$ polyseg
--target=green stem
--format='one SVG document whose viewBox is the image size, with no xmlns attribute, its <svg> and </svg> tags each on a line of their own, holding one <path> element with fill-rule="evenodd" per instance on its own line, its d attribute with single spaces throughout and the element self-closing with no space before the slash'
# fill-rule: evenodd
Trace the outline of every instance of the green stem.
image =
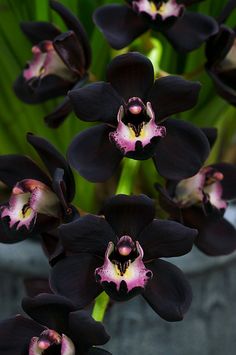
<svg viewBox="0 0 236 355">
<path fill-rule="evenodd" d="M 128 195 L 132 193 L 136 175 L 137 175 L 140 165 L 140 161 L 124 158 L 122 171 L 119 182 L 117 187 L 116 194 L 126 194 Z M 109 296 L 104 292 L 103 291 L 96 299 L 92 314 L 92 317 L 97 321 L 103 321 L 103 320 L 107 306 L 109 302 Z"/>
</svg>

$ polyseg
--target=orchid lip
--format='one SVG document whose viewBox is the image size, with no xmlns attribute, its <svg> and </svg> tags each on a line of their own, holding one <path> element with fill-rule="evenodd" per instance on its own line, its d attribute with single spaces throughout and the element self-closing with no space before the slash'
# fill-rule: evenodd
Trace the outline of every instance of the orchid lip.
<svg viewBox="0 0 236 355">
<path fill-rule="evenodd" d="M 148 14 L 151 18 L 153 20 L 155 20 L 157 15 L 161 16 L 162 20 L 165 20 L 170 17 L 179 17 L 181 14 L 184 8 L 184 4 L 179 4 L 174 0 L 169 0 L 166 2 L 162 1 L 158 1 L 152 0 L 154 1 L 146 0 L 135 0 L 137 1 L 132 1 L 132 5 L 134 10 L 139 13 L 144 13 Z"/>
</svg>

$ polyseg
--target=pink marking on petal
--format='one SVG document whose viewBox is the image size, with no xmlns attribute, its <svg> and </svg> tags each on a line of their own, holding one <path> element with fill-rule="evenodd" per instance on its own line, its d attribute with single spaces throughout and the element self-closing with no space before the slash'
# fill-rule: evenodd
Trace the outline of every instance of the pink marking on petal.
<svg viewBox="0 0 236 355">
<path fill-rule="evenodd" d="M 66 336 L 67 335 L 62 334 L 61 349 L 61 355 L 75 355 L 75 347 L 71 339 Z"/>
</svg>

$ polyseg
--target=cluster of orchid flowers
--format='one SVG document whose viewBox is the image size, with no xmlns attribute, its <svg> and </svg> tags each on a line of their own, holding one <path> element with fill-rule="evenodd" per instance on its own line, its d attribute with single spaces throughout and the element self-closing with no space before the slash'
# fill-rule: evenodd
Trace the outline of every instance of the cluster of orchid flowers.
<svg viewBox="0 0 236 355">
<path fill-rule="evenodd" d="M 164 76 L 154 80 L 154 70 L 151 61 L 141 53 L 131 52 L 116 56 L 107 67 L 106 81 L 88 83 L 91 50 L 86 33 L 78 19 L 58 1 L 50 0 L 50 5 L 61 17 L 69 30 L 63 33 L 51 23 L 39 22 L 22 23 L 22 30 L 32 43 L 33 57 L 14 84 L 15 93 L 23 102 L 35 104 L 64 94 L 63 102 L 44 119 L 50 127 L 58 127 L 73 109 L 80 120 L 100 123 L 84 130 L 74 138 L 68 149 L 67 161 L 55 147 L 45 139 L 31 133 L 27 134 L 28 143 L 35 149 L 45 166 L 45 171 L 28 157 L 16 154 L 0 156 L 0 181 L 7 185 L 11 191 L 9 201 L 0 206 L 0 243 L 16 243 L 30 237 L 39 237 L 51 266 L 50 289 L 34 297 L 26 297 L 21 304 L 28 317 L 19 315 L 0 322 L 0 354 L 13 355 L 60 354 L 64 355 L 109 354 L 106 350 L 95 347 L 106 343 L 110 339 L 101 322 L 94 321 L 87 309 L 104 290 L 113 301 L 124 301 L 141 294 L 158 315 L 169 322 L 182 320 L 191 303 L 192 297 L 191 287 L 181 270 L 162 258 L 181 256 L 191 251 L 193 243 L 206 255 L 226 255 L 236 250 L 236 229 L 223 217 L 229 201 L 236 198 L 236 166 L 226 163 L 204 164 L 218 135 L 214 128 L 199 128 L 190 123 L 169 117 L 193 108 L 197 102 L 201 85 L 173 75 Z M 128 46 L 134 39 L 150 29 L 161 32 L 178 52 L 189 52 L 206 43 L 206 69 L 213 80 L 219 94 L 231 104 L 236 105 L 236 61 L 235 32 L 223 24 L 236 5 L 236 1 L 229 1 L 217 20 L 205 15 L 186 11 L 187 7 L 198 0 L 127 0 L 124 5 L 114 4 L 103 6 L 95 11 L 94 21 L 112 47 L 118 49 Z M 123 157 L 136 160 L 152 159 L 158 172 L 166 181 L 165 186 L 157 185 L 160 206 L 169 214 L 169 220 L 164 220 L 155 215 L 155 201 L 144 195 L 116 195 L 109 198 L 97 214 L 81 214 L 73 203 L 75 184 L 71 166 L 90 182 L 104 182 L 115 174 Z"/>
</svg>

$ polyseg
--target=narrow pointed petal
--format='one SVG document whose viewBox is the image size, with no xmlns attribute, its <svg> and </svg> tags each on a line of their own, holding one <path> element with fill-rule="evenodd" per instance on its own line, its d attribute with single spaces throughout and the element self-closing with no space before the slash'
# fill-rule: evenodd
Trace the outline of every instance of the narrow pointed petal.
<svg viewBox="0 0 236 355">
<path fill-rule="evenodd" d="M 66 160 L 62 155 L 50 142 L 43 138 L 35 135 L 31 133 L 27 133 L 27 138 L 28 142 L 32 145 L 37 152 L 47 168 L 52 178 L 54 175 L 57 168 L 63 169 L 64 173 L 64 180 L 66 188 L 66 192 L 65 193 L 67 197 L 68 201 L 70 201 L 73 199 L 75 192 L 75 184 L 73 174 Z"/>
<path fill-rule="evenodd" d="M 195 229 L 186 227 L 179 223 L 172 221 L 158 220 L 156 219 L 151 223 L 143 230 L 138 239 L 144 251 L 144 259 L 145 261 L 162 257 L 172 257 L 184 255 L 191 251 L 195 238 L 199 232 Z"/>
<path fill-rule="evenodd" d="M 115 172 L 122 158 L 122 156 L 118 149 L 109 142 L 109 133 L 113 130 L 105 124 L 86 129 L 75 137 L 68 149 L 68 159 L 70 164 L 86 179 L 92 182 L 102 182 L 110 178 Z"/>
<path fill-rule="evenodd" d="M 154 111 L 156 115 L 156 120 L 159 121 L 166 117 L 170 116 L 170 115 L 188 110 L 192 108 L 196 105 L 198 98 L 201 85 L 199 82 L 194 82 L 188 81 L 176 76 L 168 76 L 156 80 L 151 90 L 148 95 L 148 99 L 147 100 L 151 102 Z"/>
<path fill-rule="evenodd" d="M 176 21 L 174 25 L 170 29 L 163 31 L 167 38 L 171 43 L 176 50 L 183 53 L 192 51 L 196 49 L 202 45 L 207 39 L 216 34 L 219 29 L 217 22 L 212 18 L 208 16 L 197 13 L 189 12 L 186 11 L 184 15 Z"/>
<path fill-rule="evenodd" d="M 146 196 L 145 195 L 133 196 L 129 196 L 121 194 L 110 198 L 107 202 L 102 210 L 102 212 L 108 222 L 112 227 L 116 233 L 118 237 L 124 235 L 128 235 L 135 238 L 146 226 L 148 224 L 154 219 L 155 213 L 154 201 Z"/>
<path fill-rule="evenodd" d="M 234 9 L 235 9 L 236 5 L 236 0 L 228 0 L 221 12 L 217 20 L 218 20 L 218 24 L 219 22 L 220 24 L 225 22 L 231 14 Z"/>
<path fill-rule="evenodd" d="M 107 79 L 112 85 L 119 94 L 126 101 L 133 97 L 139 97 L 140 99 L 144 99 L 151 88 L 153 84 L 154 80 L 154 71 L 153 66 L 151 62 L 148 58 L 141 54 L 137 52 L 131 52 L 115 57 L 112 61 L 108 67 L 107 74 Z"/>
<path fill-rule="evenodd" d="M 107 246 L 110 241 L 115 242 L 117 239 L 115 234 L 107 222 L 104 218 L 92 215 L 87 215 L 78 219 L 71 223 L 61 225 L 59 229 L 59 235 L 62 241 L 63 245 L 67 252 L 71 255 L 81 253 L 88 253 L 95 254 L 99 256 L 104 257 Z"/>
<path fill-rule="evenodd" d="M 172 264 L 163 260 L 157 260 L 147 265 L 152 270 L 153 274 L 153 278 L 149 282 L 143 295 L 149 304 L 157 314 L 164 319 L 168 321 L 178 321 L 182 320 L 185 314 L 189 308 L 192 300 L 192 293 L 191 288 L 187 280 L 181 270 Z"/>
<path fill-rule="evenodd" d="M 72 109 L 70 101 L 68 97 L 66 97 L 53 111 L 43 118 L 48 127 L 53 128 L 58 128 L 65 120 L 70 113 L 71 113 Z"/>
<path fill-rule="evenodd" d="M 180 180 L 194 175 L 199 171 L 209 154 L 210 149 L 208 141 L 204 133 L 198 128 L 187 122 L 171 119 L 169 119 L 162 124 L 166 127 L 166 136 L 157 143 L 156 155 L 155 153 L 154 159 L 158 172 L 164 177 L 171 180 Z"/>
<path fill-rule="evenodd" d="M 78 308 L 82 308 L 91 303 L 102 291 L 102 287 L 96 282 L 95 277 L 95 269 L 101 265 L 103 261 L 89 254 L 82 253 L 79 255 L 66 257 L 66 258 L 58 262 L 52 269 L 50 277 L 50 286 L 54 292 L 70 299 Z"/>
<path fill-rule="evenodd" d="M 61 34 L 61 31 L 52 24 L 47 22 L 22 22 L 20 25 L 23 32 L 29 39 L 32 43 L 33 44 L 37 44 L 42 41 L 45 40 L 51 40 L 51 41 L 57 36 Z"/>
<path fill-rule="evenodd" d="M 112 4 L 110 5 L 102 6 L 96 10 L 93 16 L 94 21 L 97 26 L 102 32 L 105 37 L 111 46 L 115 49 L 121 49 L 129 45 L 132 41 L 143 33 L 148 30 L 148 26 L 145 23 L 141 16 L 138 16 L 132 9 L 127 6 Z"/>
<path fill-rule="evenodd" d="M 72 106 L 77 116 L 82 120 L 90 122 L 96 121 L 100 121 L 113 124 L 117 122 L 117 116 L 119 109 L 123 102 L 121 98 L 109 83 L 101 82 L 96 82 L 79 89 L 71 90 L 68 94 L 71 101 Z"/>
</svg>

